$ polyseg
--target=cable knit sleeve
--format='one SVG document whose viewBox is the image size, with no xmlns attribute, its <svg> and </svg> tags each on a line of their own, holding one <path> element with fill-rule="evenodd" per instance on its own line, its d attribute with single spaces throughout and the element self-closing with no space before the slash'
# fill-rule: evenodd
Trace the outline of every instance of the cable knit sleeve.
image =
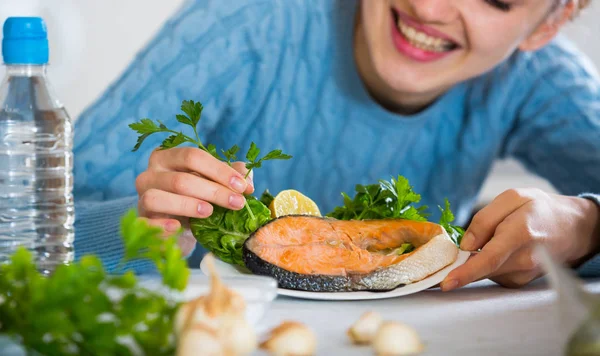
<svg viewBox="0 0 600 356">
<path fill-rule="evenodd" d="M 119 233 L 120 218 L 126 210 L 138 206 L 134 179 L 146 169 L 149 156 L 165 137 L 149 137 L 138 152 L 131 152 L 138 136 L 127 125 L 146 117 L 162 121 L 177 130 L 187 130 L 174 119 L 179 112 L 182 99 L 200 101 L 205 107 L 199 129 L 200 139 L 207 140 L 227 136 L 228 130 L 235 130 L 253 124 L 248 122 L 233 125 L 231 119 L 239 109 L 247 110 L 249 114 L 259 106 L 274 79 L 281 46 L 282 17 L 277 15 L 281 7 L 276 0 L 255 0 L 236 2 L 217 0 L 198 0 L 186 3 L 160 30 L 128 66 L 123 73 L 76 121 L 74 149 L 74 188 L 76 204 L 76 259 L 87 253 L 97 253 L 107 266 L 115 266 L 122 255 L 122 248 Z M 140 263 L 131 266 L 138 272 L 149 270 L 149 264 Z"/>
<path fill-rule="evenodd" d="M 526 93 L 523 103 L 516 114 L 518 118 L 506 142 L 504 154 L 515 157 L 519 160 L 531 171 L 548 180 L 561 194 L 586 197 L 600 204 L 596 194 L 600 194 L 600 80 L 592 64 L 579 52 L 568 44 L 560 46 L 552 46 L 548 49 L 535 54 L 527 62 L 527 68 L 523 71 L 522 83 Z M 578 271 L 587 276 L 600 276 L 600 255 L 597 255 Z"/>
</svg>

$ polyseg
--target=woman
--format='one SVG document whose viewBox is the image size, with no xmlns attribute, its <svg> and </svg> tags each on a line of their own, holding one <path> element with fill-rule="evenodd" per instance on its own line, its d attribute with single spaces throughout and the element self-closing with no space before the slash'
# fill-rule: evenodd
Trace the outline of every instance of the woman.
<svg viewBox="0 0 600 356">
<path fill-rule="evenodd" d="M 506 286 L 522 286 L 541 275 L 531 245 L 541 241 L 561 260 L 586 275 L 599 275 L 600 199 L 588 192 L 600 192 L 600 82 L 583 55 L 558 36 L 560 28 L 588 3 L 571 0 L 410 0 L 350 1 L 346 0 L 296 1 L 257 0 L 230 2 L 199 0 L 190 2 L 166 24 L 117 81 L 77 122 L 75 180 L 78 202 L 77 253 L 98 252 L 110 268 L 121 252 L 117 236 L 119 215 L 136 204 L 142 216 L 172 232 L 190 217 L 209 217 L 215 204 L 238 210 L 244 205 L 243 193 L 297 189 L 315 200 L 324 212 L 342 203 L 340 192 L 352 193 L 355 183 L 368 184 L 400 174 L 408 178 L 426 206 L 435 207 L 448 197 L 460 224 L 466 223 L 482 184 L 495 158 L 516 157 L 532 171 L 548 179 L 562 194 L 554 195 L 533 189 L 508 190 L 476 214 L 461 244 L 464 250 L 483 250 L 448 276 L 441 289 L 451 290 L 486 277 Z M 293 160 L 267 164 L 246 181 L 242 164 L 231 168 L 198 149 L 182 148 L 153 152 L 163 137 L 150 137 L 138 152 L 130 153 L 137 136 L 127 125 L 144 117 L 162 120 L 177 130 L 187 130 L 174 120 L 182 100 L 199 100 L 204 106 L 199 132 L 201 139 L 224 148 L 235 144 L 247 148 L 252 140 L 264 149 L 282 148 Z M 195 245 L 188 231 L 181 240 L 188 254 Z M 143 273 L 146 264 L 132 266 Z"/>
</svg>

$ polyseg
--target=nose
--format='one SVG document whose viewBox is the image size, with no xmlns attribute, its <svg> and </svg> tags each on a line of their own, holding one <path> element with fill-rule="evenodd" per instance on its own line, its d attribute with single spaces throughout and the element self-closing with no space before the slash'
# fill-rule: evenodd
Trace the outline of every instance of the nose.
<svg viewBox="0 0 600 356">
<path fill-rule="evenodd" d="M 459 12 L 456 5 L 460 1 L 456 0 L 408 0 L 409 3 L 416 17 L 423 22 L 428 23 L 446 24 L 451 22 L 459 16 Z"/>
</svg>

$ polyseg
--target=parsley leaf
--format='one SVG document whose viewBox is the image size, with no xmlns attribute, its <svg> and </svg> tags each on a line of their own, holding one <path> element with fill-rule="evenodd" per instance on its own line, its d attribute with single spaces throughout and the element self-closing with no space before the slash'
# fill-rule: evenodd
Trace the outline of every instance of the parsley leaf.
<svg viewBox="0 0 600 356">
<path fill-rule="evenodd" d="M 262 194 L 259 200 L 266 206 L 268 207 L 274 199 L 274 196 L 270 193 L 268 189 L 265 189 L 265 190 Z"/>
<path fill-rule="evenodd" d="M 420 195 L 415 193 L 405 177 L 400 176 L 393 178 L 389 181 L 380 180 L 379 184 L 365 185 L 356 185 L 355 189 L 356 193 L 353 199 L 347 193 L 342 193 L 344 205 L 335 208 L 327 216 L 342 220 L 351 220 L 399 218 L 421 221 L 427 221 L 427 215 L 425 212 L 426 206 L 420 207 L 413 206 L 413 203 L 418 203 L 421 199 Z"/>
<path fill-rule="evenodd" d="M 148 355 L 171 355 L 175 353 L 174 317 L 180 303 L 167 296 L 140 286 L 133 272 L 129 271 L 122 274 L 106 272 L 99 258 L 93 255 L 82 256 L 80 260 L 71 264 L 58 266 L 52 275 L 47 277 L 38 272 L 31 253 L 20 247 L 11 257 L 10 263 L 0 265 L 0 331 L 24 346 L 28 354 L 42 354 L 46 355 L 73 354 L 129 355 L 142 353 Z M 121 232 L 125 248 L 124 262 L 141 258 L 148 258 L 154 261 L 167 287 L 179 290 L 185 289 L 189 272 L 174 237 L 163 239 L 161 229 L 149 226 L 145 220 L 138 219 L 133 210 L 122 217 Z"/>
<path fill-rule="evenodd" d="M 395 251 L 397 255 L 400 255 L 411 252 L 414 250 L 414 246 L 410 243 L 404 243 Z"/>
<path fill-rule="evenodd" d="M 421 196 L 415 192 L 407 179 L 401 175 L 388 181 L 381 180 L 379 184 L 365 185 L 355 185 L 356 194 L 353 198 L 342 191 L 344 205 L 335 207 L 327 216 L 341 220 L 384 219 L 395 218 L 419 221 L 428 221 L 427 206 L 415 206 L 421 200 Z M 461 226 L 451 225 L 454 217 L 450 209 L 450 203 L 446 198 L 444 210 L 440 207 L 442 212 L 440 223 L 448 233 L 454 242 L 459 245 L 465 230 Z"/>
<path fill-rule="evenodd" d="M 186 137 L 181 133 L 177 133 L 179 134 L 169 136 L 163 141 L 161 145 L 161 149 L 166 149 L 176 147 L 180 145 L 185 142 L 186 142 Z"/>
<path fill-rule="evenodd" d="M 171 237 L 166 239 L 162 237 L 162 229 L 150 226 L 145 220 L 137 218 L 134 211 L 130 211 L 122 218 L 122 232 L 125 248 L 125 254 L 124 263 L 136 259 L 151 259 L 156 265 L 163 278 L 163 283 L 171 288 L 178 290 L 183 290 L 186 286 L 190 271 L 189 271 L 178 247 L 176 237 Z"/>
<path fill-rule="evenodd" d="M 162 131 L 161 130 L 161 128 L 154 123 L 151 119 L 145 118 L 139 122 L 133 123 L 129 125 L 129 127 L 137 132 L 137 133 L 142 134 L 149 134 Z"/>
<path fill-rule="evenodd" d="M 222 159 L 218 153 L 217 150 L 216 146 L 213 144 L 209 144 L 207 147 L 207 152 L 211 154 L 214 157 L 220 160 L 222 160 Z"/>
<path fill-rule="evenodd" d="M 185 115 L 177 114 L 176 117 L 177 121 L 184 124 L 194 127 L 195 127 L 194 123 L 193 122 L 189 117 Z"/>
<path fill-rule="evenodd" d="M 246 163 L 246 167 L 248 170 L 246 177 L 247 177 L 253 169 L 262 167 L 262 162 L 269 160 L 287 160 L 293 157 L 292 156 L 282 153 L 282 151 L 278 149 L 272 151 L 263 157 L 259 159 L 260 150 L 253 141 L 246 155 L 246 159 L 249 161 Z"/>
<path fill-rule="evenodd" d="M 199 102 L 195 102 L 192 100 L 188 101 L 184 100 L 181 106 L 181 110 L 187 114 L 189 121 L 189 125 L 195 128 L 200 120 L 203 109 L 203 105 Z"/>
<path fill-rule="evenodd" d="M 250 162 L 256 162 L 257 159 L 260 153 L 260 150 L 254 142 L 251 142 L 250 148 L 249 149 L 246 155 L 246 159 Z"/>
<path fill-rule="evenodd" d="M 240 148 L 236 145 L 235 145 L 226 151 L 222 150 L 222 152 L 226 159 L 229 165 L 231 162 L 237 160 L 237 159 L 236 155 Z"/>
<path fill-rule="evenodd" d="M 138 138 L 133 150 L 133 151 L 137 151 L 141 146 L 146 138 L 155 133 L 160 132 L 169 132 L 166 127 L 162 124 L 158 125 L 148 118 L 144 118 L 137 122 L 130 124 L 129 127 L 135 131 L 140 135 Z"/>
<path fill-rule="evenodd" d="M 443 210 L 440 206 L 441 215 L 439 224 L 444 228 L 455 243 L 460 246 L 461 241 L 465 231 L 462 227 L 450 224 L 456 219 L 450 209 L 450 204 L 448 200 L 449 199 L 445 199 L 445 207 Z"/>
<path fill-rule="evenodd" d="M 282 150 L 278 149 L 270 152 L 264 157 L 261 159 L 262 161 L 271 160 L 275 160 L 277 159 L 282 160 L 286 160 L 292 158 L 292 156 L 285 154 L 282 153 Z"/>
</svg>

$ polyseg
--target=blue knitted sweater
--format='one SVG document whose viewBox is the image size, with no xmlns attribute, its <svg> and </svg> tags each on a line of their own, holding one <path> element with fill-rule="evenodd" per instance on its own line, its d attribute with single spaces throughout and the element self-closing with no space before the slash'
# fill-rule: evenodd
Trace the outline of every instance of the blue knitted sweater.
<svg viewBox="0 0 600 356">
<path fill-rule="evenodd" d="M 137 136 L 127 125 L 144 117 L 158 119 L 185 131 L 175 119 L 183 99 L 201 101 L 205 107 L 199 130 L 202 139 L 223 148 L 236 144 L 247 147 L 252 140 L 265 149 L 280 148 L 294 156 L 293 160 L 268 163 L 254 174 L 258 194 L 266 188 L 275 193 L 288 188 L 297 189 L 315 200 L 324 213 L 343 203 L 340 192 L 354 193 L 354 184 L 367 184 L 399 175 L 407 177 L 437 220 L 444 197 L 450 200 L 459 225 L 466 222 L 495 158 L 516 157 L 531 171 L 549 180 L 562 194 L 573 195 L 600 191 L 600 82 L 590 62 L 563 38 L 534 53 L 517 52 L 489 73 L 454 86 L 427 109 L 405 117 L 385 110 L 368 95 L 357 73 L 352 53 L 352 32 L 357 0 L 247 0 L 241 1 L 199 0 L 186 3 L 160 30 L 119 77 L 76 121 L 75 137 L 76 257 L 95 252 L 110 269 L 115 266 L 123 252 L 119 234 L 120 217 L 128 209 L 138 206 L 134 178 L 146 169 L 149 155 L 164 137 L 152 137 L 135 153 L 131 151 Z M 600 257 L 587 263 L 581 273 L 600 276 Z M 150 263 L 138 262 L 129 265 L 139 273 L 151 271 Z"/>
</svg>

